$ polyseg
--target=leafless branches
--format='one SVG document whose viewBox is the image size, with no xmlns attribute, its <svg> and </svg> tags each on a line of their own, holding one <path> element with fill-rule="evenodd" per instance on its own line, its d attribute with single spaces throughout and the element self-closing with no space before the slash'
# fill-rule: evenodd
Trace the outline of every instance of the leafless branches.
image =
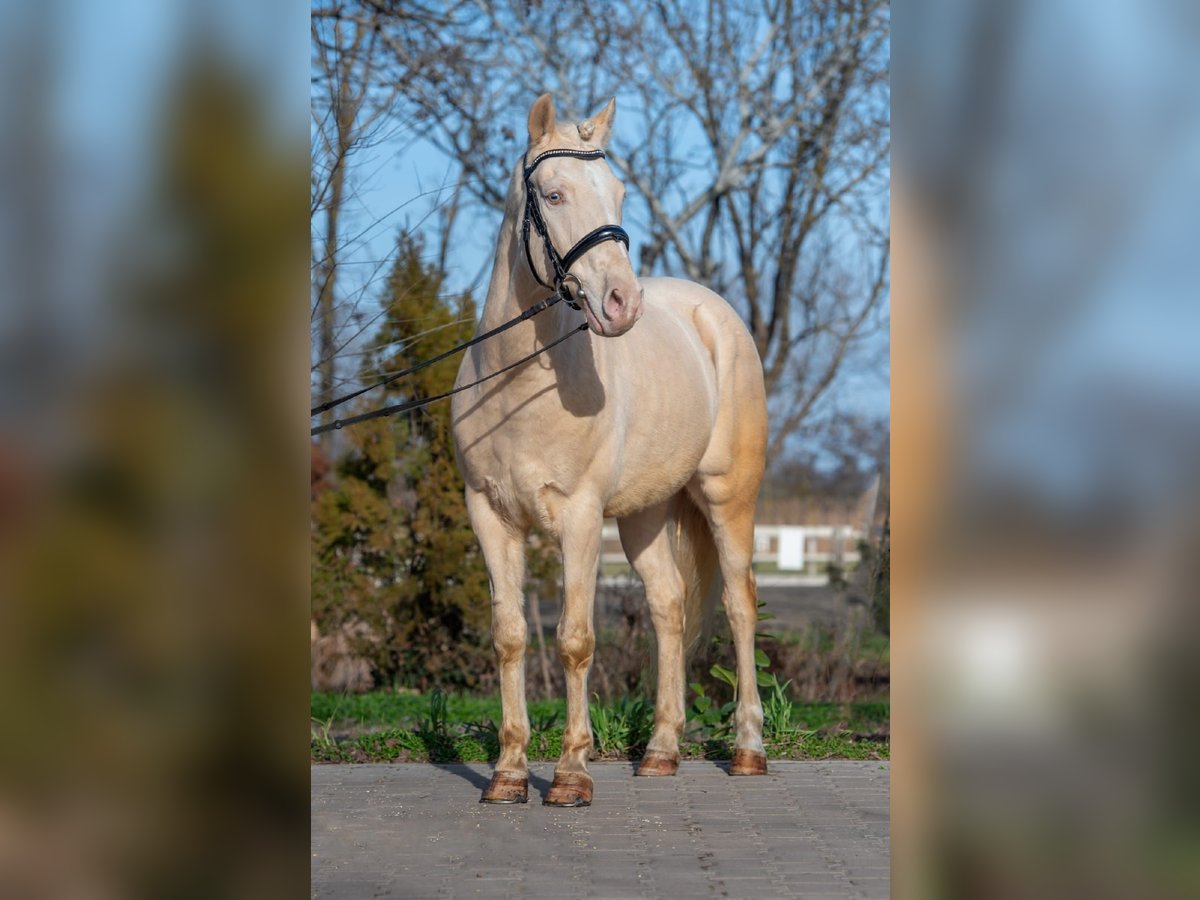
<svg viewBox="0 0 1200 900">
<path fill-rule="evenodd" d="M 313 367 L 318 379 L 315 401 L 329 400 L 341 380 L 337 363 L 353 357 L 348 349 L 377 326 L 382 311 L 364 312 L 364 302 L 389 261 L 384 259 L 365 264 L 371 267 L 348 284 L 342 276 L 350 255 L 381 227 L 394 227 L 393 217 L 399 209 L 363 224 L 354 219 L 360 185 L 369 178 L 373 150 L 387 146 L 394 154 L 405 138 L 416 135 L 411 104 L 401 102 L 425 57 L 400 56 L 385 35 L 399 28 L 417 35 L 437 26 L 443 13 L 417 4 L 388 4 L 358 0 L 315 7 L 311 19 L 313 97 L 311 138 L 312 168 L 310 205 L 313 233 Z M 452 228 L 462 192 L 453 186 L 442 185 L 430 192 L 415 192 L 404 206 L 433 194 L 447 199 L 433 205 L 430 214 L 440 209 L 445 227 Z M 448 241 L 443 239 L 439 255 L 444 260 Z"/>
<path fill-rule="evenodd" d="M 626 213 L 642 274 L 677 274 L 710 285 L 741 309 L 763 359 L 772 405 L 772 455 L 820 413 L 847 362 L 869 336 L 885 326 L 888 289 L 887 188 L 890 147 L 888 72 L 889 11 L 885 0 L 731 0 L 699 4 L 675 0 L 546 3 L 535 0 L 470 0 L 437 6 L 374 0 L 313 13 L 318 75 L 329 80 L 329 107 L 354 106 L 351 147 L 371 141 L 383 127 L 411 127 L 457 162 L 454 201 L 443 219 L 438 255 L 444 264 L 460 201 L 501 210 L 511 164 L 524 148 L 524 117 L 533 98 L 549 88 L 565 118 L 583 118 L 616 94 L 621 122 L 610 157 L 629 189 Z M 314 120 L 314 135 L 330 133 L 320 149 L 329 163 L 314 180 L 314 206 L 330 214 L 337 177 L 347 155 L 336 117 Z M 386 71 L 388 82 L 341 100 L 346 61 L 360 85 Z M 319 266 L 318 287 L 336 276 L 335 252 Z"/>
</svg>

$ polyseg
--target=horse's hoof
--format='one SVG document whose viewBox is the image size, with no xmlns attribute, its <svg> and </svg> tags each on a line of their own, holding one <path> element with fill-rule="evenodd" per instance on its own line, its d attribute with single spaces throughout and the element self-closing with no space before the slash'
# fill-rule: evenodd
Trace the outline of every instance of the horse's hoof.
<svg viewBox="0 0 1200 900">
<path fill-rule="evenodd" d="M 670 754 L 662 751 L 648 750 L 644 755 L 636 772 L 636 776 L 673 776 L 677 774 L 679 763 L 679 757 L 678 753 Z"/>
<path fill-rule="evenodd" d="M 734 751 L 729 771 L 729 775 L 740 776 L 767 775 L 767 758 L 764 752 L 739 748 Z"/>
<path fill-rule="evenodd" d="M 591 805 L 592 797 L 592 779 L 588 775 L 580 773 L 564 773 L 555 775 L 550 788 L 543 800 L 543 805 L 559 807 L 583 807 Z"/>
<path fill-rule="evenodd" d="M 495 772 L 488 786 L 484 791 L 480 803 L 501 804 L 526 803 L 528 798 L 528 778 L 504 772 Z"/>
</svg>

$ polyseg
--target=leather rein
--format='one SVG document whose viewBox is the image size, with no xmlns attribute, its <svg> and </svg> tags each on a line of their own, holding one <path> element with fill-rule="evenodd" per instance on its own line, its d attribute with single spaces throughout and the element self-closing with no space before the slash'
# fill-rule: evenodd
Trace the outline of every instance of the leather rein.
<svg viewBox="0 0 1200 900">
<path fill-rule="evenodd" d="M 552 291 L 552 295 L 509 321 L 445 352 L 344 396 L 319 404 L 310 411 L 314 417 L 378 387 L 386 385 L 464 350 L 498 334 L 562 301 L 578 311 L 582 308 L 567 288 L 566 282 L 574 281 L 577 297 L 583 294 L 581 282 L 568 271 L 586 252 L 601 243 L 612 240 L 620 241 L 629 247 L 629 235 L 618 225 L 603 225 L 583 237 L 564 256 L 558 253 L 550 239 L 530 177 L 538 165 L 547 158 L 566 157 L 588 160 L 606 158 L 603 150 L 583 151 L 562 148 L 543 152 L 526 165 L 527 152 L 522 161 L 526 200 L 522 226 L 522 242 L 530 270 L 540 285 Z M 522 365 L 588 327 L 587 322 L 528 355 L 474 382 L 431 397 L 417 399 L 313 427 L 310 436 L 380 417 L 416 409 L 475 386 Z M 553 269 L 553 284 L 549 284 L 542 278 L 533 262 L 530 246 L 530 225 L 542 240 Z"/>
</svg>

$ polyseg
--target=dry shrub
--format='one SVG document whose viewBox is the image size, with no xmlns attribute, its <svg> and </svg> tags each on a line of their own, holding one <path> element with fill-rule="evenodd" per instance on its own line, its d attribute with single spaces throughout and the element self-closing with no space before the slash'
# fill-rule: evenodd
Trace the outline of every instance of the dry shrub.
<svg viewBox="0 0 1200 900">
<path fill-rule="evenodd" d="M 887 644 L 872 639 L 872 633 L 862 633 L 849 628 L 839 629 L 815 628 L 799 635 L 781 635 L 760 639 L 759 645 L 773 661 L 772 669 L 780 680 L 791 680 L 790 690 L 795 699 L 809 701 L 840 702 L 887 699 L 890 687 L 890 668 Z"/>
<path fill-rule="evenodd" d="M 756 639 L 756 647 L 766 653 L 771 662 L 769 669 L 781 682 L 790 681 L 789 692 L 795 700 L 817 702 L 842 702 L 887 699 L 890 685 L 890 673 L 887 644 L 872 633 L 847 628 L 814 628 L 798 633 L 769 634 Z M 726 626 L 722 624 L 713 639 L 694 655 L 688 666 L 688 680 L 703 683 L 708 694 L 726 698 L 730 688 L 709 674 L 713 664 L 734 668 L 734 649 Z"/>
<path fill-rule="evenodd" d="M 360 693 L 370 690 L 375 685 L 375 670 L 368 658 L 357 652 L 356 645 L 359 641 L 370 641 L 373 636 L 369 625 L 363 622 L 345 624 L 332 634 L 322 635 L 315 620 L 311 621 L 311 689 L 317 691 Z"/>
</svg>

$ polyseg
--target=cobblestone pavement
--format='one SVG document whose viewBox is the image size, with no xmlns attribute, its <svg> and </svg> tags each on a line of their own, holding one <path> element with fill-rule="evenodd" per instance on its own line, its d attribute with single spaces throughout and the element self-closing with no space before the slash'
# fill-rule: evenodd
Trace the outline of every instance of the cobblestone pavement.
<svg viewBox="0 0 1200 900">
<path fill-rule="evenodd" d="M 428 897 L 739 897 L 762 898 L 887 897 L 889 889 L 889 765 L 885 762 L 833 761 L 771 761 L 768 777 L 728 778 L 725 763 L 688 761 L 674 778 L 633 778 L 631 763 L 590 763 L 596 794 L 591 808 L 557 809 L 540 805 L 552 775 L 553 763 L 532 764 L 529 804 L 513 806 L 480 805 L 477 800 L 490 775 L 490 766 L 407 764 L 313 766 L 312 771 L 312 896 L 319 898 Z"/>
</svg>

